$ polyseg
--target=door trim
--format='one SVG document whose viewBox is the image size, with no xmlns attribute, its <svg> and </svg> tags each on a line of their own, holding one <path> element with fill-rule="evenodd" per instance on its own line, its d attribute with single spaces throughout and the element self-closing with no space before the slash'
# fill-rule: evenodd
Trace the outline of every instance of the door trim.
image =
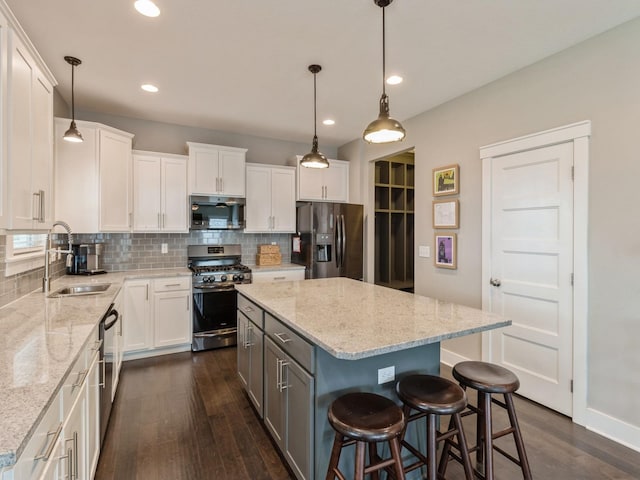
<svg viewBox="0 0 640 480">
<path fill-rule="evenodd" d="M 480 147 L 480 158 L 482 162 L 482 307 L 486 311 L 490 308 L 491 242 L 489 225 L 491 220 L 491 162 L 492 158 L 567 142 L 574 142 L 574 203 L 573 258 L 574 268 L 573 311 L 573 422 L 585 426 L 587 419 L 587 344 L 588 306 L 588 206 L 589 142 L 591 134 L 591 122 L 588 120 Z M 483 332 L 482 337 L 482 358 L 486 361 L 490 360 L 491 340 L 489 332 Z"/>
</svg>

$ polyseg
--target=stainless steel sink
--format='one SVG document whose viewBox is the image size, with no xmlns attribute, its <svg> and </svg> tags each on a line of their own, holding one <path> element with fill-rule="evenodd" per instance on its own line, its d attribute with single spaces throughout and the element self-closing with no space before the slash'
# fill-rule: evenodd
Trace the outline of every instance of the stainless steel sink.
<svg viewBox="0 0 640 480">
<path fill-rule="evenodd" d="M 103 283 L 101 284 L 81 284 L 64 287 L 57 290 L 50 294 L 49 297 L 53 297 L 76 296 L 98 294 L 103 292 L 107 290 L 111 285 L 110 283 Z"/>
</svg>

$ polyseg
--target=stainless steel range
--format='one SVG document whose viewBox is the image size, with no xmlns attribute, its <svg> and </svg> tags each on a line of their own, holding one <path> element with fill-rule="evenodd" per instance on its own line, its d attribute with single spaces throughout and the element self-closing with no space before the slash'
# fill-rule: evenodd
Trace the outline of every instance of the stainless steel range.
<svg viewBox="0 0 640 480">
<path fill-rule="evenodd" d="M 224 347 L 236 344 L 237 322 L 236 318 L 237 300 L 236 284 L 251 283 L 251 271 L 249 267 L 241 264 L 241 245 L 188 245 L 188 266 L 193 272 L 192 286 L 193 294 L 193 328 L 192 351 L 198 351 Z"/>
</svg>

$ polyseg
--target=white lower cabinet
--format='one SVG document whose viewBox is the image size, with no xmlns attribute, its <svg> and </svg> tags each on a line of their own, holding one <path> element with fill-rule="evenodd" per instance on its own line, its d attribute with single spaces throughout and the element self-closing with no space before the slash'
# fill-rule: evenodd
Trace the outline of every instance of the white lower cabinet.
<svg viewBox="0 0 640 480">
<path fill-rule="evenodd" d="M 187 276 L 125 281 L 124 289 L 124 315 L 123 330 L 124 350 L 128 358 L 137 358 L 189 349 L 191 342 L 191 304 L 192 300 L 191 287 L 191 278 Z"/>
<path fill-rule="evenodd" d="M 288 281 L 305 280 L 305 269 L 303 267 L 299 269 L 276 270 L 260 271 L 252 270 L 251 277 L 252 275 L 252 283 L 278 282 L 279 281 Z"/>
<path fill-rule="evenodd" d="M 11 472 L 3 473 L 2 480 L 60 480 L 65 479 L 90 480 L 94 475 L 100 450 L 99 431 L 99 399 L 100 383 L 99 372 L 100 364 L 99 359 L 100 343 L 98 339 L 97 327 L 87 345 L 63 382 L 61 389 L 55 396 Z"/>
</svg>

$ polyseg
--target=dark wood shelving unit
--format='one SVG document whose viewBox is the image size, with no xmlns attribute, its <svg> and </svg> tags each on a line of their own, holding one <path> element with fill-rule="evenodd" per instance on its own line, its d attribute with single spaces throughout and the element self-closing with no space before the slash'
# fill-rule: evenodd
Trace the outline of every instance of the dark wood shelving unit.
<svg viewBox="0 0 640 480">
<path fill-rule="evenodd" d="M 414 206 L 415 190 L 414 157 L 413 152 L 408 152 L 375 162 L 375 284 L 408 291 L 413 291 L 414 283 Z"/>
</svg>

